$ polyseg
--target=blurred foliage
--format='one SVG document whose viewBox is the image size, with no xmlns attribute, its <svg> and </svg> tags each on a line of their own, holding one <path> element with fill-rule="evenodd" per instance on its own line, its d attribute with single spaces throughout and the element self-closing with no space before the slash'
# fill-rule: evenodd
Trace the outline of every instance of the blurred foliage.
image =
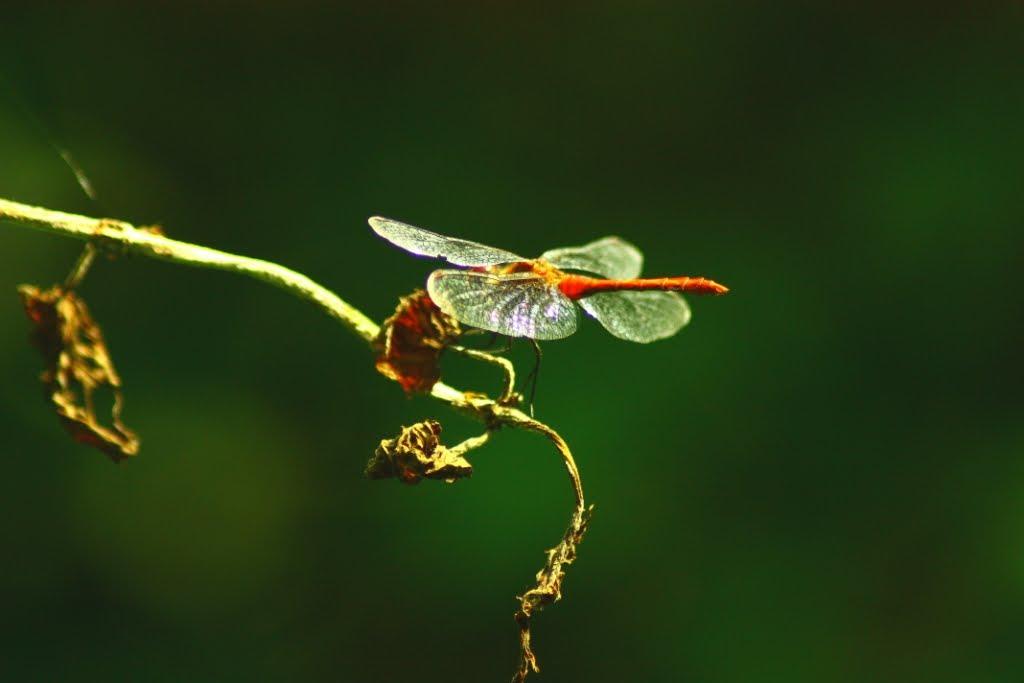
<svg viewBox="0 0 1024 683">
<path fill-rule="evenodd" d="M 620 342 L 591 322 L 570 340 L 547 344 L 536 410 L 572 444 L 597 515 L 558 605 L 536 622 L 534 638 L 545 681 L 1008 681 L 1024 676 L 1024 415 L 1021 299 L 1024 13 L 1014 2 L 843 9 L 839 4 L 647 1 L 580 3 L 196 5 L 24 4 L 6 8 L 0 65 L 0 197 L 165 227 L 170 236 L 282 262 L 316 278 L 381 320 L 431 269 L 375 238 L 364 219 L 378 213 L 526 254 L 616 233 L 645 248 L 648 273 L 707 275 L 733 288 L 725 298 L 692 300 L 695 321 L 678 337 L 646 347 Z M 366 481 L 361 470 L 381 438 L 422 419 L 439 418 L 453 444 L 479 427 L 379 377 L 363 344 L 313 308 L 256 282 L 139 259 L 99 263 L 82 287 L 117 362 L 127 398 L 126 420 L 144 439 L 140 457 L 120 466 L 69 440 L 38 395 L 38 363 L 14 286 L 62 279 L 82 245 L 0 226 L 0 425 L 5 451 L 0 669 L 8 680 L 505 680 L 516 662 L 515 598 L 564 528 L 572 497 L 560 463 L 543 438 L 509 431 L 474 453 L 474 477 L 453 487 Z M 493 369 L 451 356 L 444 372 L 461 386 L 498 389 Z M 71 149 L 98 189 L 100 208 L 86 200 L 46 137 Z M 32 125 L 11 96 L 12 89 L 43 125 Z"/>
</svg>

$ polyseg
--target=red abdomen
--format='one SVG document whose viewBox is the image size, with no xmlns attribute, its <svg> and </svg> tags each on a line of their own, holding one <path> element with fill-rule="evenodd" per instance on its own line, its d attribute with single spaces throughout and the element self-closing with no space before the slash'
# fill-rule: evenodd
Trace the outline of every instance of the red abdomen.
<svg viewBox="0 0 1024 683">
<path fill-rule="evenodd" d="M 578 275 L 566 275 L 559 281 L 558 286 L 561 292 L 571 299 L 576 300 L 596 293 L 618 291 L 640 291 L 645 290 L 682 291 L 700 294 L 723 294 L 729 291 L 727 287 L 705 278 L 683 276 L 663 278 L 640 278 L 624 280 L 604 279 Z"/>
</svg>

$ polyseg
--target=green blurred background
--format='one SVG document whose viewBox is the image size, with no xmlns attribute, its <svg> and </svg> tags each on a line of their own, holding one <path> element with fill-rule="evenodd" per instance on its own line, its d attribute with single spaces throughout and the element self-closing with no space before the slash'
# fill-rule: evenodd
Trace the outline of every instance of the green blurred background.
<svg viewBox="0 0 1024 683">
<path fill-rule="evenodd" d="M 537 618 L 534 637 L 545 681 L 1013 681 L 1024 674 L 1024 426 L 1021 271 L 1024 260 L 1024 12 L 1017 3 L 860 9 L 774 3 L 521 3 L 228 5 L 214 9 L 164 3 L 124 10 L 105 4 L 7 6 L 0 52 L 0 197 L 164 226 L 171 236 L 284 263 L 312 276 L 379 320 L 432 268 L 375 238 L 364 219 L 376 213 L 527 254 L 617 233 L 646 250 L 646 273 L 708 275 L 733 288 L 726 298 L 691 299 L 695 320 L 680 336 L 645 347 L 619 341 L 589 320 L 572 339 L 546 344 L 537 411 L 573 445 L 596 516 L 561 602 Z M 309 305 L 252 280 L 137 258 L 99 264 L 83 286 L 127 386 L 126 421 L 144 437 L 141 457 L 119 466 L 69 440 L 40 398 L 37 358 L 14 286 L 61 279 L 81 244 L 3 224 L 0 238 L 0 421 L 5 467 L 0 482 L 0 673 L 4 680 L 305 681 L 491 681 L 508 679 L 516 659 L 515 601 L 564 529 L 573 499 L 560 462 L 543 438 L 506 432 L 474 456 L 475 476 L 452 486 L 365 481 L 361 470 L 379 440 L 427 416 L 441 419 L 451 444 L 479 426 L 378 376 L 362 343 Z M 91 205 L 18 99 L 76 157 L 96 185 L 101 206 Z M 494 372 L 450 359 L 445 376 L 460 386 L 496 390 Z"/>
</svg>

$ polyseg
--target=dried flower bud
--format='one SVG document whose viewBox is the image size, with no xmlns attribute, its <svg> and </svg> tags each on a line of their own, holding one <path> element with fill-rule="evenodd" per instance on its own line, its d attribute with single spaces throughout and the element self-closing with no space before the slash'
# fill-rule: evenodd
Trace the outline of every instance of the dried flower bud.
<svg viewBox="0 0 1024 683">
<path fill-rule="evenodd" d="M 401 298 L 394 314 L 383 323 L 380 334 L 374 344 L 378 352 L 376 367 L 385 376 L 399 382 L 407 393 L 428 392 L 441 376 L 439 361 L 442 350 L 457 339 L 462 331 L 458 321 L 441 311 L 423 290 L 417 290 L 408 296 Z"/>
<path fill-rule="evenodd" d="M 417 484 L 424 478 L 441 479 L 448 483 L 472 475 L 472 466 L 462 455 L 462 451 L 445 447 L 440 441 L 441 425 L 435 420 L 428 420 L 403 428 L 400 435 L 393 439 L 383 439 L 366 467 L 366 475 L 373 479 L 396 477 L 406 484 Z"/>
</svg>

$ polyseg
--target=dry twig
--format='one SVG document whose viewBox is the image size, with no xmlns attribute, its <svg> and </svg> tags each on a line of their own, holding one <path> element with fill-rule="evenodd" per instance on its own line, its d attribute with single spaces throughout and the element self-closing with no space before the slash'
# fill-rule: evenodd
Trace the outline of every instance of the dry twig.
<svg viewBox="0 0 1024 683">
<path fill-rule="evenodd" d="M 275 263 L 237 255 L 165 237 L 157 232 L 138 228 L 126 222 L 71 214 L 0 199 L 0 220 L 113 248 L 120 251 L 198 267 L 223 270 L 249 276 L 285 290 L 318 306 L 379 352 L 381 328 L 371 319 L 329 290 L 302 274 Z M 537 575 L 537 584 L 520 596 L 520 607 L 515 616 L 520 628 L 521 656 L 515 680 L 522 681 L 530 671 L 539 671 L 530 644 L 530 620 L 533 612 L 559 599 L 565 567 L 574 560 L 577 547 L 585 532 L 592 510 L 585 505 L 580 477 L 573 457 L 565 441 L 552 428 L 532 418 L 513 405 L 511 364 L 488 354 L 473 352 L 471 356 L 485 355 L 507 373 L 503 395 L 497 401 L 483 394 L 461 391 L 441 382 L 431 384 L 430 395 L 483 422 L 487 428 L 486 434 L 447 450 L 447 457 L 460 459 L 469 450 L 483 443 L 492 432 L 502 427 L 520 428 L 542 434 L 553 443 L 563 460 L 572 484 L 576 503 L 568 528 L 561 542 L 549 552 L 547 562 Z"/>
</svg>

